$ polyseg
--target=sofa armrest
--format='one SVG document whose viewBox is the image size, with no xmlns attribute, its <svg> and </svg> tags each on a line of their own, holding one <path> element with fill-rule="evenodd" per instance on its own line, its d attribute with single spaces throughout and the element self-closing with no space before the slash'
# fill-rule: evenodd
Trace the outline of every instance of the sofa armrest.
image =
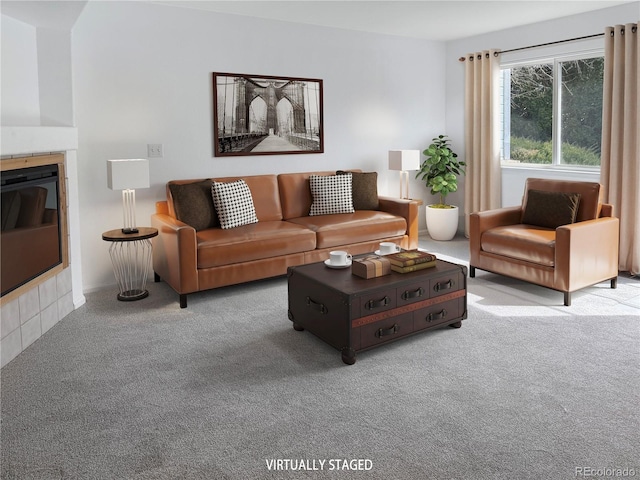
<svg viewBox="0 0 640 480">
<path fill-rule="evenodd" d="M 619 219 L 615 217 L 602 217 L 597 219 L 579 222 L 559 227 L 556 230 L 555 264 L 556 282 L 561 282 L 560 288 L 566 287 L 566 291 L 571 291 L 609 279 L 616 277 L 618 273 L 619 243 Z"/>
<path fill-rule="evenodd" d="M 166 214 L 156 213 L 151 215 L 151 225 L 158 230 L 158 234 L 153 240 L 153 271 L 181 295 L 198 291 L 197 254 L 197 247 L 196 232 L 194 228 Z"/>
<path fill-rule="evenodd" d="M 169 203 L 165 200 L 163 201 L 157 201 L 155 205 L 155 209 L 156 209 L 155 213 L 169 215 L 168 204 Z"/>
<path fill-rule="evenodd" d="M 601 206 L 600 217 L 612 217 L 614 208 L 612 204 L 602 204 Z"/>
<path fill-rule="evenodd" d="M 379 210 L 405 218 L 407 225 L 408 249 L 418 249 L 418 216 L 419 206 L 423 203 L 418 200 L 404 199 L 381 196 L 379 199 Z"/>
<path fill-rule="evenodd" d="M 500 226 L 512 225 L 520 223 L 522 212 L 522 206 L 514 206 L 471 213 L 469 219 L 469 238 L 470 260 L 470 266 L 477 266 L 479 263 L 479 257 L 481 249 L 481 238 L 484 231 Z"/>
<path fill-rule="evenodd" d="M 490 210 L 479 212 L 475 212 L 470 215 L 470 225 L 475 224 L 479 232 L 483 232 L 489 229 L 500 226 L 513 225 L 521 223 L 522 210 L 521 206 L 514 206 Z"/>
</svg>

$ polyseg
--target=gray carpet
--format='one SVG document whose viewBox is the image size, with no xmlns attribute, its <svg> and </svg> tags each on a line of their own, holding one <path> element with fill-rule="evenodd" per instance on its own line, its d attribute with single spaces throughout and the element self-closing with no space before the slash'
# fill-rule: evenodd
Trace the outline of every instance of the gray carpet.
<svg viewBox="0 0 640 480">
<path fill-rule="evenodd" d="M 151 295 L 141 302 L 117 302 L 113 288 L 87 295 L 87 304 L 73 312 L 1 371 L 1 470 L 3 479 L 360 479 L 570 479 L 589 471 L 602 473 L 598 478 L 614 478 L 618 468 L 640 474 L 640 377 L 640 281 L 622 277 L 615 291 L 602 284 L 574 294 L 572 307 L 562 306 L 562 294 L 481 271 L 469 283 L 469 316 L 460 329 L 442 328 L 359 354 L 356 365 L 344 366 L 338 352 L 307 332 L 295 332 L 288 319 L 286 278 L 278 278 L 189 296 L 189 308 L 179 309 L 176 295 L 163 283 L 149 285 Z M 467 259 L 465 239 L 444 243 L 423 240 L 421 246 L 444 257 Z M 268 465 L 277 460 L 286 470 L 270 471 Z"/>
</svg>

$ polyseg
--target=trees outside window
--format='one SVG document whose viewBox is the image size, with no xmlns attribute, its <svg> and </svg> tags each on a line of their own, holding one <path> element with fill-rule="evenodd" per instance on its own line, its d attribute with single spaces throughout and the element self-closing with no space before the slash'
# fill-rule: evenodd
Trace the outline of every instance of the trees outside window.
<svg viewBox="0 0 640 480">
<path fill-rule="evenodd" d="M 600 162 L 602 117 L 602 95 L 604 60 L 603 56 L 594 56 L 587 58 L 561 58 L 538 63 L 517 65 L 502 69 L 503 115 L 502 143 L 503 159 L 505 163 L 556 165 L 570 165 L 599 168 Z"/>
</svg>

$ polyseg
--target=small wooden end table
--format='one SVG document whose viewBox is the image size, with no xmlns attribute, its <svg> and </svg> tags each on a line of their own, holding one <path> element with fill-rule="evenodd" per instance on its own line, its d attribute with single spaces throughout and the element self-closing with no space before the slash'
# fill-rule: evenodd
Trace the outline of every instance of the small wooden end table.
<svg viewBox="0 0 640 480">
<path fill-rule="evenodd" d="M 102 234 L 102 239 L 112 243 L 109 249 L 115 275 L 120 291 L 116 297 L 121 301 L 133 301 L 145 298 L 149 295 L 146 285 L 152 250 L 151 238 L 158 236 L 158 229 L 150 227 L 138 227 L 138 233 L 123 233 L 121 229 L 110 230 Z"/>
</svg>

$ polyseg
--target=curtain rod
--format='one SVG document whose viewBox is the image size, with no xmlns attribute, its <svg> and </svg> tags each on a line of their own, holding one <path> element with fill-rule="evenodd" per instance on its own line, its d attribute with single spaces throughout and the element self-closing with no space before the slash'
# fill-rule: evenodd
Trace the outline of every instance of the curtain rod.
<svg viewBox="0 0 640 480">
<path fill-rule="evenodd" d="M 606 35 L 603 33 L 599 33 L 585 36 L 562 40 L 540 44 L 529 46 L 499 51 L 494 52 L 494 56 L 498 56 L 500 54 L 506 53 L 528 49 L 541 47 L 563 43 L 581 40 L 598 37 Z M 459 62 L 464 62 L 466 59 L 465 55 L 459 58 Z"/>
</svg>

